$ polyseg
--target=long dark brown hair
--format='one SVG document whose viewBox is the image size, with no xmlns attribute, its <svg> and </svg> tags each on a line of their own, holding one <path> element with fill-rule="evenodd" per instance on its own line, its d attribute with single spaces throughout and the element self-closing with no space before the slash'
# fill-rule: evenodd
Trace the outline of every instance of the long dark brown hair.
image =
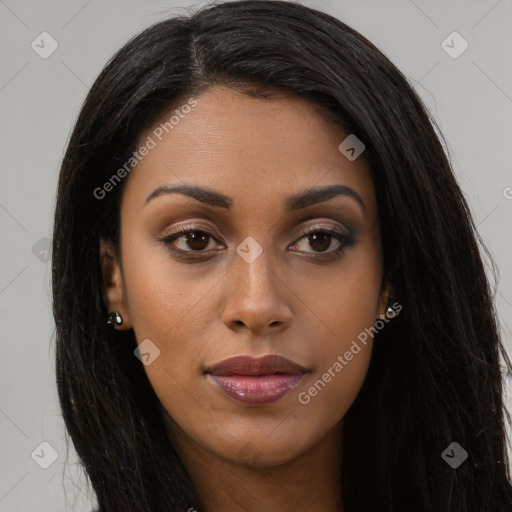
<svg viewBox="0 0 512 512">
<path fill-rule="evenodd" d="M 363 141 L 375 188 L 381 229 L 385 277 L 391 279 L 402 307 L 401 314 L 376 335 L 369 371 L 364 385 L 344 419 L 342 481 L 344 511 L 500 512 L 512 510 L 512 488 L 507 457 L 503 399 L 502 368 L 512 370 L 500 338 L 493 296 L 482 258 L 484 252 L 496 280 L 496 269 L 477 232 L 466 201 L 456 181 L 436 123 L 406 78 L 372 43 L 346 24 L 320 11 L 290 1 L 251 0 L 212 4 L 193 13 L 163 20 L 134 37 L 113 56 L 94 83 L 79 114 L 62 163 L 56 203 L 52 263 L 54 316 L 56 324 L 56 369 L 59 397 L 67 430 L 95 492 L 100 512 L 154 512 L 202 510 L 191 480 L 165 432 L 157 398 L 138 359 L 133 354 L 136 344 L 133 331 L 110 331 L 106 325 L 107 311 L 103 300 L 98 240 L 101 235 L 119 247 L 119 207 L 123 186 L 129 176 L 101 199 L 93 192 L 107 182 L 137 147 L 138 136 L 165 112 L 214 85 L 223 84 L 256 97 L 266 97 L 266 91 L 281 90 L 307 98 L 324 108 L 340 126 Z M 441 455 L 455 441 L 468 453 L 468 458 L 454 470 Z"/>
</svg>

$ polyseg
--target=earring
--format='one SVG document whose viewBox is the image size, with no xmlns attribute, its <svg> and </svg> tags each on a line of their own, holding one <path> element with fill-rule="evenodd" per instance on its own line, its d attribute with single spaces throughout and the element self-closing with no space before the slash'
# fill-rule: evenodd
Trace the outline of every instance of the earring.
<svg viewBox="0 0 512 512">
<path fill-rule="evenodd" d="M 386 310 L 385 315 L 388 318 L 393 318 L 399 313 L 393 309 L 392 306 L 388 306 Z"/>
<path fill-rule="evenodd" d="M 123 322 L 122 319 L 121 315 L 116 311 L 115 312 L 111 312 L 108 316 L 107 325 L 111 327 L 111 328 L 115 328 L 115 326 L 121 326 Z"/>
</svg>

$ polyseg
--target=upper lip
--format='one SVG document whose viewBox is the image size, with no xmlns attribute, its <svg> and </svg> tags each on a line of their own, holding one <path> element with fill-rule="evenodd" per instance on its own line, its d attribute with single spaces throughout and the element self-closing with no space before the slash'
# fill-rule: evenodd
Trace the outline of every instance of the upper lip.
<svg viewBox="0 0 512 512">
<path fill-rule="evenodd" d="M 230 357 L 206 369 L 206 373 L 219 376 L 242 375 L 256 376 L 273 374 L 277 373 L 292 374 L 298 375 L 309 371 L 297 363 L 277 354 L 269 354 L 259 358 L 243 355 Z"/>
</svg>

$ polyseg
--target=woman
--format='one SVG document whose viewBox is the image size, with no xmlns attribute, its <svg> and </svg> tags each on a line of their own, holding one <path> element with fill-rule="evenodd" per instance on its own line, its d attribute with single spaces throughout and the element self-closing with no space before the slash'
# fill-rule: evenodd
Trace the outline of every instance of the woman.
<svg viewBox="0 0 512 512">
<path fill-rule="evenodd" d="M 291 2 L 248 0 L 205 7 L 189 17 L 167 19 L 141 32 L 116 53 L 91 88 L 68 144 L 59 179 L 53 246 L 54 313 L 57 329 L 57 383 L 66 426 L 97 496 L 100 511 L 432 511 L 511 511 L 512 491 L 507 459 L 500 358 L 512 369 L 499 337 L 492 298 L 478 246 L 479 238 L 467 205 L 427 110 L 399 70 L 361 34 L 326 14 Z"/>
</svg>

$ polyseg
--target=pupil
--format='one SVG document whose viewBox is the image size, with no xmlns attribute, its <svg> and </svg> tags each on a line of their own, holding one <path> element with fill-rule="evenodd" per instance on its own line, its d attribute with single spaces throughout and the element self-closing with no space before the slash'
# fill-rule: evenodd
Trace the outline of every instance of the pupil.
<svg viewBox="0 0 512 512">
<path fill-rule="evenodd" d="M 204 249 L 208 244 L 208 237 L 210 236 L 205 233 L 200 232 L 196 233 L 192 232 L 187 235 L 187 243 L 191 249 L 198 250 Z"/>
<path fill-rule="evenodd" d="M 316 234 L 310 235 L 310 243 L 312 248 L 319 251 L 320 252 L 327 250 L 330 244 L 330 235 L 326 233 L 322 234 Z M 318 246 L 318 242 L 320 246 L 319 248 Z M 317 246 L 314 245 L 316 244 Z"/>
</svg>

